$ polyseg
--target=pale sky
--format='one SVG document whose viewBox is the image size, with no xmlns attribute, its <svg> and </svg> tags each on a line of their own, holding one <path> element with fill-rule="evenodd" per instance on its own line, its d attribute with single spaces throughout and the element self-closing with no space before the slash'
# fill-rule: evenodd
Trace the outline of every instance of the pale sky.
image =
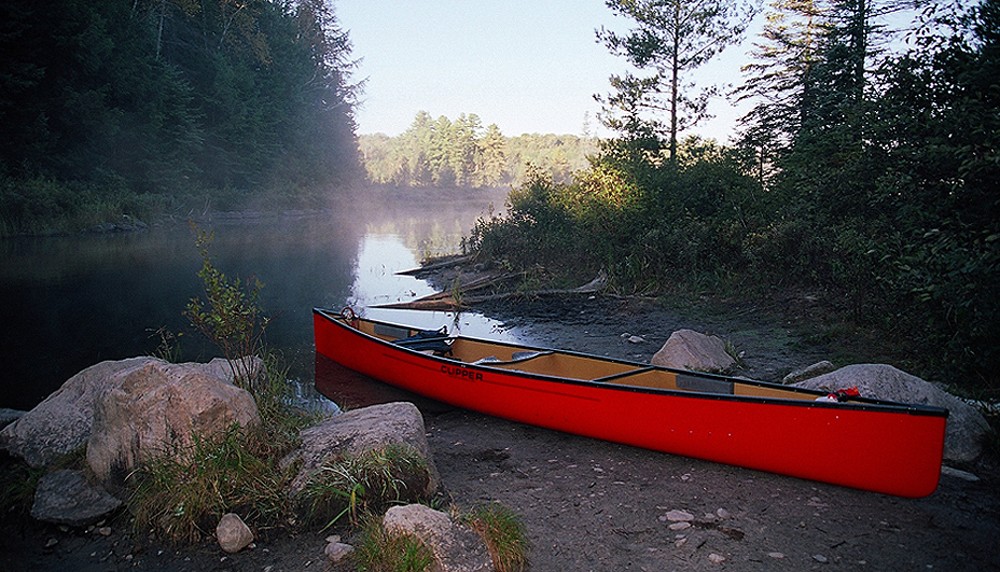
<svg viewBox="0 0 1000 572">
<path fill-rule="evenodd" d="M 610 55 L 604 46 L 596 42 L 595 29 L 602 27 L 624 32 L 629 21 L 613 15 L 602 0 L 335 0 L 335 12 L 340 25 L 349 32 L 355 58 L 361 60 L 353 79 L 368 79 L 356 114 L 360 135 L 379 132 L 394 136 L 408 129 L 418 111 L 427 111 L 434 118 L 443 115 L 455 120 L 460 113 L 477 114 L 485 126 L 495 122 L 506 137 L 527 133 L 582 134 L 587 112 L 591 130 L 606 135 L 598 120 L 599 105 L 592 95 L 609 93 L 608 76 L 628 69 L 624 59 Z M 739 83 L 739 70 L 750 41 L 727 48 L 723 58 L 700 69 L 699 83 Z M 740 112 L 720 98 L 710 108 L 717 117 L 691 132 L 726 141 Z"/>
</svg>

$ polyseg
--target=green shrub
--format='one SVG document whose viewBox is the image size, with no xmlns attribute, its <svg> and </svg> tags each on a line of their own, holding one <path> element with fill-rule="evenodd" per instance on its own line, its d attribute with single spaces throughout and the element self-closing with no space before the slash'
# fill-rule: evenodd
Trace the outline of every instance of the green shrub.
<svg viewBox="0 0 1000 572">
<path fill-rule="evenodd" d="M 209 251 L 214 234 L 199 230 L 192 222 L 192 228 L 196 235 L 196 245 L 202 258 L 202 266 L 198 273 L 203 285 L 205 298 L 191 298 L 184 313 L 194 328 L 217 346 L 232 367 L 235 384 L 253 392 L 260 379 L 250 379 L 248 367 L 240 367 L 254 356 L 263 356 L 265 334 L 270 318 L 265 315 L 259 304 L 260 294 L 264 284 L 255 279 L 245 285 L 239 278 L 230 279 L 213 264 Z"/>
</svg>

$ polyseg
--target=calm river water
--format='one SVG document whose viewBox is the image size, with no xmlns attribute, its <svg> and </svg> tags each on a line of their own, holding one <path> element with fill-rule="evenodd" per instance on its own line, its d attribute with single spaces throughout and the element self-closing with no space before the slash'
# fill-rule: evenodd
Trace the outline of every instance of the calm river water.
<svg viewBox="0 0 1000 572">
<path fill-rule="evenodd" d="M 205 361 L 219 354 L 194 333 L 181 313 L 189 299 L 202 293 L 196 273 L 201 266 L 192 231 L 184 223 L 131 233 L 0 240 L 0 298 L 3 307 L 0 331 L 0 406 L 28 410 L 77 372 L 99 361 L 152 354 L 159 343 L 158 327 L 182 333 L 180 345 L 184 359 Z M 324 212 L 215 219 L 198 224 L 216 235 L 210 251 L 215 265 L 229 277 L 257 277 L 264 283 L 261 306 L 273 320 L 266 333 L 269 346 L 281 350 L 304 399 L 317 399 L 313 386 L 314 351 L 310 309 L 316 306 L 338 308 L 349 304 L 357 309 L 415 298 L 433 292 L 425 282 L 395 272 L 415 267 L 424 256 L 460 252 L 462 236 L 467 236 L 477 218 L 487 213 L 490 205 L 503 206 L 504 193 L 438 193 L 424 191 L 404 194 L 370 193 L 362 200 L 340 201 L 342 206 Z M 452 314 L 371 309 L 365 315 L 436 327 L 446 323 L 466 334 L 516 339 L 502 325 L 476 314 Z"/>
</svg>

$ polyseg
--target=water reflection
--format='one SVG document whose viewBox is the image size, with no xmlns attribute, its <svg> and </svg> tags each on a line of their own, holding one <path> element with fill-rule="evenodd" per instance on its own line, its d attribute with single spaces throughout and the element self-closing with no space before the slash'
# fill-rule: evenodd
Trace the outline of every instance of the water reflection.
<svg viewBox="0 0 1000 572">
<path fill-rule="evenodd" d="M 75 373 L 100 361 L 152 354 L 159 340 L 150 333 L 160 327 L 182 333 L 182 359 L 205 360 L 219 353 L 192 333 L 181 313 L 189 299 L 201 293 L 196 273 L 201 265 L 191 230 L 183 223 L 136 234 L 7 239 L 0 241 L 0 297 L 3 301 L 0 356 L 5 366 L 4 383 L 0 384 L 0 407 L 31 408 Z M 407 300 L 431 292 L 426 282 L 394 273 L 418 265 L 421 257 L 458 251 L 477 217 L 497 202 L 497 195 L 478 194 L 441 198 L 431 194 L 419 197 L 366 198 L 365 202 L 324 212 L 204 221 L 200 225 L 216 235 L 211 250 L 216 266 L 231 277 L 257 276 L 263 283 L 262 306 L 273 319 L 267 334 L 270 346 L 281 350 L 304 399 L 314 399 L 313 383 L 314 361 L 311 308 L 315 306 L 339 308 L 350 303 L 360 310 L 376 304 Z M 428 313 L 366 309 L 369 316 L 434 328 L 447 323 L 465 334 L 491 335 L 504 328 L 475 314 Z"/>
</svg>

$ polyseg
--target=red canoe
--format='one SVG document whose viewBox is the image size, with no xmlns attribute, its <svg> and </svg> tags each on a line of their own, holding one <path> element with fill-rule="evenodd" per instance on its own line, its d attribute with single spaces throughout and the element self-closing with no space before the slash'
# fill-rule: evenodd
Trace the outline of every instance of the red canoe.
<svg viewBox="0 0 1000 572">
<path fill-rule="evenodd" d="M 841 395 L 839 401 L 819 392 L 743 379 L 664 368 L 567 351 L 544 349 L 446 334 L 446 330 L 422 332 L 417 328 L 360 318 L 352 312 L 313 309 L 316 352 L 344 366 L 381 381 L 448 404 L 523 423 L 664 452 L 905 497 L 926 497 L 936 489 L 940 474 L 947 409 L 890 402 Z"/>
</svg>

